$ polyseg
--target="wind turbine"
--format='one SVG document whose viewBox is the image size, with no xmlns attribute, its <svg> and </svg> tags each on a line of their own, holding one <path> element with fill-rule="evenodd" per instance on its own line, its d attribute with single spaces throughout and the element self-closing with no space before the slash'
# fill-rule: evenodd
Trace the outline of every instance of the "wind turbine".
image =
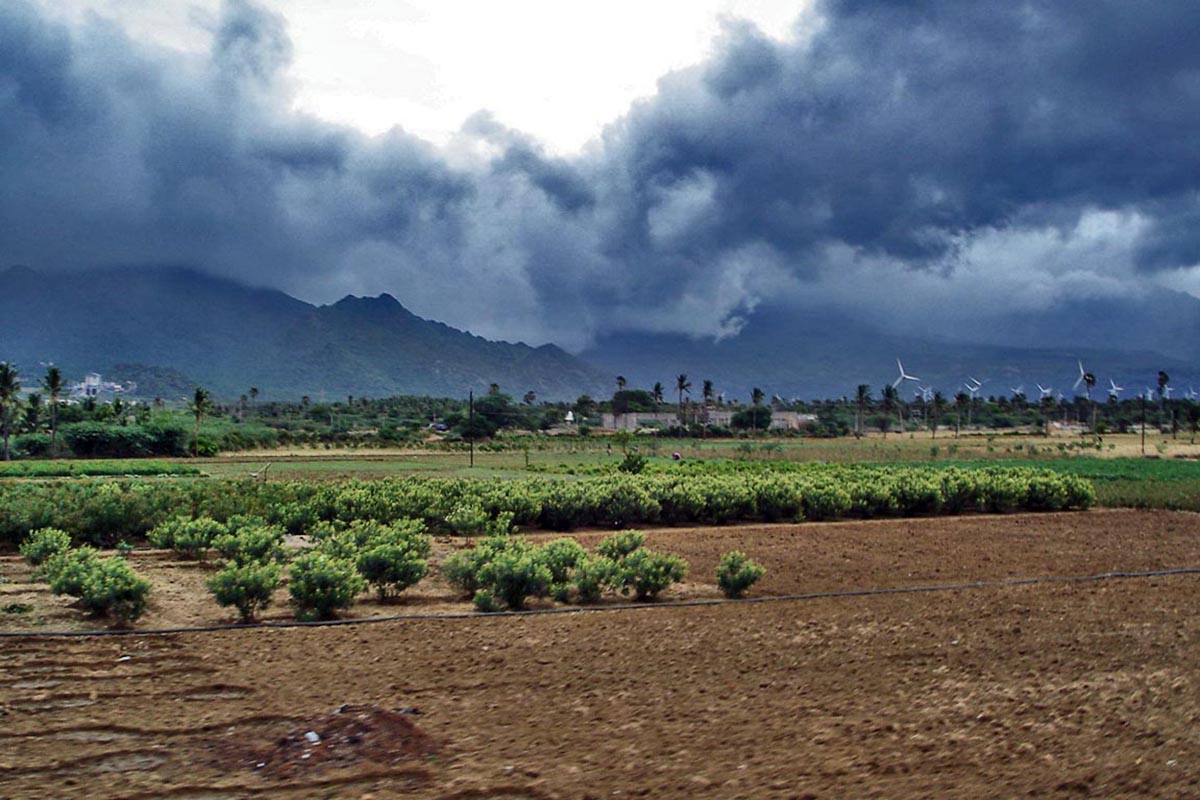
<svg viewBox="0 0 1200 800">
<path fill-rule="evenodd" d="M 968 381 L 964 383 L 964 387 L 971 395 L 973 401 L 982 387 L 983 382 L 972 377 L 968 376 Z"/>
<path fill-rule="evenodd" d="M 1072 390 L 1076 392 L 1080 385 L 1080 384 L 1085 383 L 1087 374 L 1084 368 L 1081 359 L 1079 362 L 1078 360 L 1079 376 L 1073 384 Z"/>
<path fill-rule="evenodd" d="M 1190 386 L 1185 396 L 1188 400 L 1195 401 L 1200 395 L 1198 395 L 1195 389 Z"/>
<path fill-rule="evenodd" d="M 1051 397 L 1053 393 L 1053 387 L 1044 387 L 1039 384 L 1036 384 L 1039 390 L 1041 397 L 1043 400 Z"/>
<path fill-rule="evenodd" d="M 897 359 L 897 363 L 899 370 L 899 375 L 892 385 L 894 389 L 899 387 L 904 381 L 920 382 L 920 378 L 907 374 L 904 369 L 898 357 Z"/>
<path fill-rule="evenodd" d="M 1010 387 L 1010 391 L 1013 396 L 1024 395 L 1024 388 L 1023 384 L 1016 387 Z"/>
<path fill-rule="evenodd" d="M 1119 398 L 1120 392 L 1124 391 L 1125 387 L 1118 386 L 1113 379 L 1110 378 L 1110 382 L 1109 395 L 1114 398 Z"/>
</svg>

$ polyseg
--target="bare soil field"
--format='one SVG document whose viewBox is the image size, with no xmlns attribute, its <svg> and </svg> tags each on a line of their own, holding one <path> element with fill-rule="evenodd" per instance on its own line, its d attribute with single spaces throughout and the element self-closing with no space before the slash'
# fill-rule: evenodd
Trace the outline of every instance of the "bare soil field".
<svg viewBox="0 0 1200 800">
<path fill-rule="evenodd" d="M 1085 513 L 651 531 L 648 546 L 679 553 L 692 561 L 690 580 L 655 607 L 595 613 L 398 620 L 367 625 L 60 639 L 32 635 L 0 640 L 0 797 L 360 798 L 879 797 L 1200 797 L 1200 703 L 1195 666 L 1200 660 L 1200 575 L 964 589 L 956 591 L 680 607 L 669 600 L 717 598 L 712 572 L 719 553 L 737 546 L 769 568 L 751 596 L 1200 566 L 1200 514 L 1098 510 Z M 139 553 L 139 570 L 159 561 L 153 610 L 138 626 L 227 622 L 229 616 L 183 583 L 203 581 L 204 570 Z M 354 616 L 466 609 L 438 579 L 429 579 L 399 605 L 356 605 Z M 4 597 L 29 597 L 15 562 L 7 561 Z M 76 611 L 66 607 L 45 626 L 61 629 Z M 174 596 L 163 590 L 170 575 L 182 576 Z"/>
</svg>

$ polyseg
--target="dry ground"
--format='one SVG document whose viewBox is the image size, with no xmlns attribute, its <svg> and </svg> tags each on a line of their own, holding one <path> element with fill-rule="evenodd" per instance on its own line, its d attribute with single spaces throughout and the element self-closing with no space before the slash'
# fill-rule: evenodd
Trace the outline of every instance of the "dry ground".
<svg viewBox="0 0 1200 800">
<path fill-rule="evenodd" d="M 540 616 L 409 620 L 358 626 L 64 639 L 30 636 L 0 641 L 0 797 L 368 797 L 467 798 L 510 797 L 1200 797 L 1199 575 L 910 594 Z M 771 570 L 755 594 L 1200 566 L 1200 515 L 1103 511 L 1077 514 L 654 531 L 649 545 L 684 554 L 693 564 L 693 581 L 672 597 L 713 597 L 711 571 L 718 552 L 738 546 Z M 221 619 L 221 612 L 163 599 L 145 624 Z M 461 608 L 432 580 L 408 609 Z"/>
</svg>

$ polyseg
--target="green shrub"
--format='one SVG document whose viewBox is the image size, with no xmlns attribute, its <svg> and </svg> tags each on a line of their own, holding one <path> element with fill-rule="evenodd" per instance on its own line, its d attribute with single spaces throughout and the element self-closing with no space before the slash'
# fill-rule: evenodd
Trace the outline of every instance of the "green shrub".
<svg viewBox="0 0 1200 800">
<path fill-rule="evenodd" d="M 485 613 L 493 613 L 501 610 L 501 606 L 489 589 L 479 589 L 474 593 L 473 600 L 473 604 L 478 611 Z"/>
<path fill-rule="evenodd" d="M 469 538 L 483 534 L 487 526 L 489 519 L 488 515 L 480 506 L 472 504 L 461 504 L 456 507 L 446 517 L 446 523 L 453 533 Z"/>
<path fill-rule="evenodd" d="M 850 493 L 840 486 L 829 484 L 816 484 L 805 487 L 802 494 L 803 514 L 804 518 L 811 521 L 816 521 L 836 519 L 850 511 L 853 503 Z"/>
<path fill-rule="evenodd" d="M 765 574 L 765 568 L 757 564 L 740 551 L 731 551 L 722 555 L 716 569 L 716 574 L 718 585 L 727 598 L 737 598 L 743 596 L 747 590 Z"/>
<path fill-rule="evenodd" d="M 343 528 L 327 534 L 322 534 L 319 549 L 332 557 L 344 560 L 355 561 L 363 550 L 385 544 L 394 544 L 421 549 L 427 554 L 430 543 L 429 538 L 424 534 L 425 526 L 421 520 L 407 519 L 399 519 L 389 524 L 383 523 L 373 520 L 356 520 Z"/>
<path fill-rule="evenodd" d="M 184 558 L 202 559 L 207 551 L 214 543 L 216 539 L 227 532 L 225 526 L 213 519 L 205 517 L 196 518 L 176 517 L 157 526 L 148 533 L 148 539 L 156 547 L 173 549 Z"/>
<path fill-rule="evenodd" d="M 366 583 L 357 573 L 352 563 L 334 558 L 319 552 L 310 552 L 299 557 L 292 564 L 289 577 L 289 592 L 299 620 L 323 620 L 333 618 L 338 610 L 347 608 L 353 603 L 355 596 L 366 588 Z"/>
<path fill-rule="evenodd" d="M 289 502 L 273 506 L 268 516 L 269 522 L 282 526 L 289 535 L 303 535 L 319 521 L 316 511 L 309 504 L 300 502 Z"/>
<path fill-rule="evenodd" d="M 628 453 L 617 467 L 619 471 L 629 474 L 639 474 L 643 472 L 647 464 L 647 459 L 639 454 L 635 453 Z"/>
<path fill-rule="evenodd" d="M 264 525 L 251 527 L 242 527 L 236 531 L 216 536 L 212 544 L 222 557 L 238 565 L 254 563 L 264 564 L 272 562 L 284 562 L 287 557 L 287 551 L 284 545 L 284 532 L 282 528 Z"/>
<path fill-rule="evenodd" d="M 259 611 L 268 607 L 281 579 L 281 569 L 276 563 L 250 560 L 246 562 L 229 564 L 209 579 L 207 586 L 218 604 L 223 607 L 237 607 L 242 622 L 252 622 Z"/>
<path fill-rule="evenodd" d="M 19 552 L 31 566 L 39 567 L 53 556 L 66 552 L 71 547 L 71 536 L 64 531 L 54 528 L 43 528 L 31 532 L 26 540 L 21 544 Z"/>
<path fill-rule="evenodd" d="M 68 550 L 50 557 L 45 563 L 44 571 L 50 583 L 50 591 L 55 594 L 63 594 L 77 598 L 82 596 L 86 578 L 93 570 L 100 560 L 98 552 L 90 546 L 85 546 Z"/>
<path fill-rule="evenodd" d="M 106 615 L 125 625 L 133 622 L 144 613 L 151 586 L 150 582 L 136 573 L 123 558 L 108 558 L 93 562 L 84 575 L 80 600 L 82 608 L 96 615 Z"/>
<path fill-rule="evenodd" d="M 583 603 L 591 603 L 598 602 L 606 590 L 619 588 L 621 584 L 621 567 L 615 560 L 601 556 L 593 556 L 580 561 L 573 570 L 572 577 L 578 602 Z"/>
<path fill-rule="evenodd" d="M 462 592 L 464 596 L 471 597 L 482 585 L 480 578 L 480 571 L 484 564 L 488 563 L 495 555 L 517 545 L 518 540 L 508 536 L 492 536 L 480 541 L 477 545 L 459 551 L 446 558 L 440 567 L 443 578 L 453 587 Z"/>
<path fill-rule="evenodd" d="M 673 584 L 682 581 L 687 573 L 688 566 L 686 560 L 674 555 L 656 553 L 648 550 L 638 549 L 626 556 L 620 563 L 623 592 L 632 590 L 638 600 L 655 600 L 659 593 Z"/>
<path fill-rule="evenodd" d="M 427 558 L 430 548 L 429 537 L 423 537 L 423 543 L 415 539 L 409 542 L 385 542 L 370 546 L 360 551 L 355 562 L 358 573 L 377 590 L 381 601 L 386 599 L 389 594 L 395 595 L 419 582 L 428 572 Z"/>
<path fill-rule="evenodd" d="M 492 558 L 482 565 L 479 571 L 479 583 L 510 608 L 515 610 L 523 608 L 527 597 L 546 595 L 551 583 L 551 572 L 535 549 L 526 545 L 508 548 L 493 553 Z"/>
<path fill-rule="evenodd" d="M 597 553 L 602 556 L 619 562 L 627 556 L 641 548 L 645 540 L 645 535 L 642 531 L 630 530 L 606 537 L 597 547 Z"/>
<path fill-rule="evenodd" d="M 588 554 L 585 548 L 573 539 L 567 538 L 561 538 L 550 542 L 542 546 L 539 550 L 542 560 L 550 570 L 552 584 L 558 585 L 567 583 L 571 572 L 579 563 L 587 558 Z"/>
</svg>

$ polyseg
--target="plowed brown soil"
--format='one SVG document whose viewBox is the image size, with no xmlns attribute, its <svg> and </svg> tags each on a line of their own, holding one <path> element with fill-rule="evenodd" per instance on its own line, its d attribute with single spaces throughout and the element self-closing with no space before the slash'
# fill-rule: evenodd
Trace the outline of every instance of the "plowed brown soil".
<svg viewBox="0 0 1200 800">
<path fill-rule="evenodd" d="M 357 626 L 75 639 L 30 636 L 0 641 L 0 797 L 359 797 L 472 798 L 503 797 L 1200 797 L 1200 698 L 1195 667 L 1200 661 L 1200 575 L 909 594 L 522 617 L 408 620 Z M 1095 511 L 1086 514 L 654 531 L 650 546 L 683 554 L 693 563 L 692 581 L 671 597 L 716 597 L 710 573 L 719 553 L 737 546 L 771 570 L 753 595 L 1200 566 L 1200 515 Z M 433 579 L 424 590 L 437 606 L 462 610 Z"/>
</svg>

